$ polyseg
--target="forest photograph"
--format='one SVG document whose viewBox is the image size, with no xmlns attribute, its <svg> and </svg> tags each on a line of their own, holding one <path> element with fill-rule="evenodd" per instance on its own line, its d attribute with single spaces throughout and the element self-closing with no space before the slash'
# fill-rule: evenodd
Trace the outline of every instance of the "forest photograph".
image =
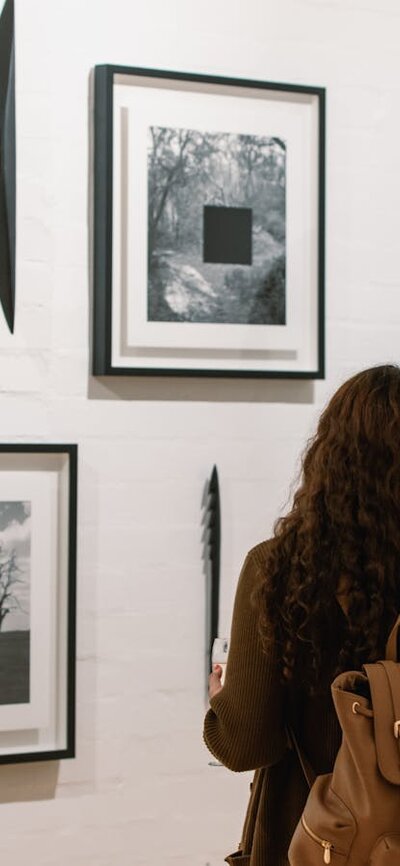
<svg viewBox="0 0 400 866">
<path fill-rule="evenodd" d="M 149 321 L 237 324 L 284 325 L 286 320 L 286 144 L 282 138 L 154 126 L 148 129 L 148 265 L 147 312 Z"/>
</svg>

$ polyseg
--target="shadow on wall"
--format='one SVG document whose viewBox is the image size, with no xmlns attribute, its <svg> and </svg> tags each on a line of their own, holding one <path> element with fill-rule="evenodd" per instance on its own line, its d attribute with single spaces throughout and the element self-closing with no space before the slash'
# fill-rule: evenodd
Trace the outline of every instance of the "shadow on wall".
<svg viewBox="0 0 400 866">
<path fill-rule="evenodd" d="M 183 378 L 178 380 L 171 377 L 89 377 L 88 398 L 95 400 L 140 400 L 210 402 L 279 403 L 306 404 L 314 404 L 314 383 L 309 380 L 239 379 Z"/>
<path fill-rule="evenodd" d="M 0 766 L 0 804 L 54 799 L 56 791 L 59 771 L 59 761 L 44 761 L 38 762 L 4 765 Z"/>
</svg>

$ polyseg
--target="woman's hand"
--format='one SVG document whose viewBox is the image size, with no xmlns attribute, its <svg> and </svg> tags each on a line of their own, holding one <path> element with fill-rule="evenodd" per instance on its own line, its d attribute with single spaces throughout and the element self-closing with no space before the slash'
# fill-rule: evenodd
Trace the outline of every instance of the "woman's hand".
<svg viewBox="0 0 400 866">
<path fill-rule="evenodd" d="M 219 664 L 215 664 L 211 673 L 210 672 L 208 683 L 209 681 L 208 694 L 210 699 L 216 695 L 223 687 L 221 682 L 222 672 L 222 668 Z"/>
</svg>

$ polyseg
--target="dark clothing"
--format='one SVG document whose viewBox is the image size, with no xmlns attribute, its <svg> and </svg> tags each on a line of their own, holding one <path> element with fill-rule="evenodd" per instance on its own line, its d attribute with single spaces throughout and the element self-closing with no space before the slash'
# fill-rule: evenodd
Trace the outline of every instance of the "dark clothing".
<svg viewBox="0 0 400 866">
<path fill-rule="evenodd" d="M 285 730 L 289 713 L 288 689 L 281 683 L 276 656 L 272 651 L 268 656 L 263 652 L 258 631 L 258 612 L 250 601 L 252 592 L 260 578 L 260 570 L 265 562 L 267 542 L 263 542 L 248 553 L 240 575 L 235 599 L 225 683 L 221 691 L 212 698 L 204 723 L 204 740 L 212 754 L 227 767 L 234 771 L 255 770 L 250 800 L 243 830 L 241 846 L 244 854 L 250 855 L 248 860 L 238 861 L 254 866 L 288 866 L 287 853 L 290 841 L 306 801 L 308 790 L 297 756 L 288 746 Z M 299 740 L 316 773 L 331 772 L 341 740 L 341 733 L 330 694 L 312 697 L 299 693 L 294 700 L 295 726 Z M 342 615 L 338 604 L 338 616 Z"/>
</svg>

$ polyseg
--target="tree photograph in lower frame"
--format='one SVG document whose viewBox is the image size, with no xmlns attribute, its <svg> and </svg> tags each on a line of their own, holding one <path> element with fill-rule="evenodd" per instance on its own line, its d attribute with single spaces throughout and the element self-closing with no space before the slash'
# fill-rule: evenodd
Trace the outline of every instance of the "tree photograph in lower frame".
<svg viewBox="0 0 400 866">
<path fill-rule="evenodd" d="M 30 703 L 30 602 L 31 538 L 31 503 L 27 501 L 0 501 L 0 705 Z"/>
<path fill-rule="evenodd" d="M 151 126 L 148 138 L 148 321 L 277 325 L 286 324 L 286 234 L 285 211 L 286 183 L 286 144 L 282 138 Z"/>
</svg>

